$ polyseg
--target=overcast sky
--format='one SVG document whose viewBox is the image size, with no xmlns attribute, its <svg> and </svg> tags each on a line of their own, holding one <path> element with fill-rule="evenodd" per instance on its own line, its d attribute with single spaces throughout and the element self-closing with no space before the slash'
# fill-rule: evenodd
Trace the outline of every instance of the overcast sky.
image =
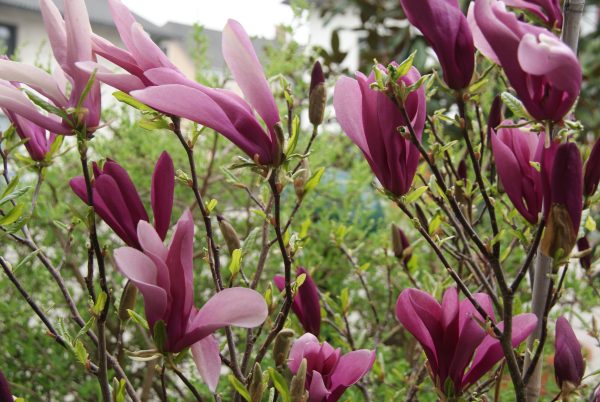
<svg viewBox="0 0 600 402">
<path fill-rule="evenodd" d="M 221 30 L 229 17 L 238 20 L 251 36 L 262 36 L 268 38 L 274 37 L 276 24 L 292 22 L 293 14 L 289 6 L 282 4 L 282 0 L 152 0 L 123 0 L 134 12 L 156 24 L 161 25 L 169 21 L 188 24 L 199 23 L 207 28 Z"/>
</svg>

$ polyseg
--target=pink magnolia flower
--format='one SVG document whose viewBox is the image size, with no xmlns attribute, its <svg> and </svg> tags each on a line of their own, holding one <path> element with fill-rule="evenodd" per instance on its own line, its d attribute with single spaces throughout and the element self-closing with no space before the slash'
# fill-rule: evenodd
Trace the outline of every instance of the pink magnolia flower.
<svg viewBox="0 0 600 402">
<path fill-rule="evenodd" d="M 550 31 L 520 21 L 515 14 L 507 11 L 503 2 L 498 0 L 476 0 L 470 4 L 468 16 L 476 47 L 486 56 L 502 67 L 510 83 L 515 90 L 529 113 L 537 120 L 560 121 L 569 111 L 579 94 L 582 77 L 581 67 L 577 58 L 573 51 Z"/>
<path fill-rule="evenodd" d="M 555 27 L 560 28 L 562 27 L 563 18 L 560 0 L 504 0 L 505 4 L 509 6 L 529 11 L 537 16 L 547 25 L 551 28 Z"/>
<path fill-rule="evenodd" d="M 539 169 L 533 166 L 532 162 L 541 164 L 544 145 L 545 133 L 540 134 L 530 131 L 527 127 L 515 128 L 508 128 L 504 127 L 491 132 L 491 141 L 496 167 L 500 181 L 506 193 L 515 207 L 526 220 L 532 224 L 536 224 L 543 206 L 544 188 L 542 181 L 542 174 Z M 501 125 L 508 125 L 513 124 L 511 120 L 504 120 Z M 552 143 L 552 150 L 546 150 L 547 154 L 556 149 L 556 144 Z"/>
<path fill-rule="evenodd" d="M 85 71 L 91 72 L 97 70 L 96 77 L 101 81 L 126 93 L 154 85 L 151 79 L 145 74 L 152 69 L 166 69 L 184 78 L 183 74 L 167 57 L 157 44 L 153 41 L 140 24 L 136 22 L 135 18 L 128 8 L 119 0 L 108 0 L 111 15 L 121 38 L 127 49 L 121 49 L 99 35 L 93 35 L 92 40 L 94 52 L 125 70 L 128 73 L 116 73 L 104 66 L 92 61 L 78 63 L 78 67 Z"/>
<path fill-rule="evenodd" d="M 0 108 L 7 117 L 14 127 L 18 135 L 22 140 L 26 140 L 24 146 L 32 159 L 39 162 L 44 160 L 46 156 L 50 151 L 52 144 L 57 134 L 50 133 L 43 127 L 25 118 L 24 117 L 5 108 Z M 0 80 L 0 87 L 17 88 L 21 88 L 18 84 Z"/>
<path fill-rule="evenodd" d="M 216 330 L 230 325 L 248 328 L 260 325 L 267 317 L 267 307 L 263 297 L 254 290 L 243 288 L 227 288 L 213 296 L 199 309 L 194 305 L 193 254 L 194 224 L 191 214 L 187 209 L 177 223 L 170 242 L 166 248 L 156 229 L 143 220 L 138 223 L 137 230 L 141 251 L 135 248 L 125 247 L 115 250 L 114 255 L 117 267 L 138 289 L 143 296 L 146 316 L 151 330 L 161 320 L 167 329 L 163 352 L 178 353 L 189 346 L 200 374 L 211 391 L 215 391 L 219 378 L 221 362 L 219 352 L 219 344 L 213 334 Z"/>
<path fill-rule="evenodd" d="M 341 349 L 335 349 L 327 342 L 320 344 L 317 338 L 311 333 L 307 333 L 295 341 L 290 351 L 288 366 L 292 373 L 296 374 L 303 360 L 307 360 L 306 388 L 309 393 L 309 402 L 334 402 L 338 401 L 347 388 L 354 384 L 367 374 L 372 367 L 376 356 L 374 351 L 365 349 L 353 351 L 341 356 Z"/>
<path fill-rule="evenodd" d="M 443 395 L 456 397 L 461 395 L 468 387 L 476 382 L 504 357 L 501 344 L 498 339 L 486 332 L 479 322 L 483 318 L 468 299 L 460 301 L 457 288 L 450 288 L 445 291 L 441 304 L 428 294 L 420 290 L 411 288 L 403 291 L 399 296 L 396 307 L 396 314 L 399 321 L 417 340 L 422 346 L 427 357 L 430 374 L 435 385 Z M 534 314 L 521 314 L 513 318 L 512 344 L 515 348 L 532 332 L 538 320 Z M 494 313 L 490 297 L 483 293 L 477 293 L 473 296 L 490 317 L 494 320 Z M 503 323 L 498 323 L 499 329 L 503 330 Z"/>
<path fill-rule="evenodd" d="M 573 330 L 569 323 L 565 318 L 561 316 L 556 320 L 555 339 L 555 353 L 554 360 L 555 378 L 559 388 L 564 389 L 571 387 L 578 387 L 582 381 L 585 369 L 585 363 L 581 351 L 581 347 Z"/>
<path fill-rule="evenodd" d="M 398 128 L 407 125 L 397 104 L 384 93 L 369 87 L 375 80 L 374 72 L 367 77 L 357 71 L 356 78 L 342 77 L 337 81 L 334 93 L 334 107 L 337 119 L 347 136 L 360 148 L 380 183 L 385 189 L 398 196 L 407 193 L 411 186 L 419 161 L 419 152 L 417 147 L 399 133 Z M 419 140 L 422 134 L 426 115 L 425 94 L 424 88 L 422 87 L 408 95 L 405 106 Z M 417 82 L 421 76 L 412 66 L 408 73 L 399 79 L 407 86 Z M 385 67 L 378 66 L 381 72 L 385 75 Z"/>
<path fill-rule="evenodd" d="M 308 272 L 304 267 L 298 267 L 296 272 L 298 276 L 302 274 L 306 275 L 305 280 L 298 290 L 293 300 L 292 309 L 298 318 L 305 331 L 313 334 L 318 337 L 320 333 L 321 317 L 320 300 L 317 287 L 314 281 Z M 275 285 L 281 292 L 285 287 L 285 277 L 277 274 L 274 278 Z"/>
<path fill-rule="evenodd" d="M 114 231 L 126 244 L 137 249 L 141 248 L 137 232 L 139 221 L 149 221 L 148 215 L 135 186 L 128 174 L 116 161 L 108 160 L 101 169 L 94 163 L 93 167 L 95 179 L 92 183 L 93 193 L 94 210 Z M 174 181 L 175 174 L 172 160 L 166 151 L 161 154 L 156 164 L 152 178 L 151 195 L 151 202 L 154 218 L 154 227 L 161 240 L 165 239 L 170 223 L 173 204 Z M 84 202 L 88 201 L 85 179 L 81 176 L 72 179 L 69 183 L 72 189 Z"/>
<path fill-rule="evenodd" d="M 130 93 L 138 100 L 162 112 L 194 121 L 211 128 L 225 136 L 259 164 L 268 165 L 280 163 L 282 149 L 277 136 L 276 127 L 280 122 L 278 110 L 261 65 L 247 34 L 239 23 L 233 20 L 229 20 L 223 31 L 222 49 L 224 58 L 236 81 L 247 100 L 243 99 L 230 90 L 208 88 L 198 84 L 167 68 L 154 69 L 145 72 L 145 76 L 157 85 Z M 266 131 L 254 112 L 258 114 L 266 127 Z"/>
<path fill-rule="evenodd" d="M 474 57 L 475 49 L 471 32 L 466 18 L 461 11 L 457 0 L 399 0 L 410 23 L 420 30 L 434 50 L 442 67 L 444 79 L 449 87 L 458 90 L 467 87 L 471 80 L 474 69 Z"/>
<path fill-rule="evenodd" d="M 41 0 L 40 5 L 43 19 L 54 55 L 62 70 L 53 77 L 44 71 L 33 66 L 0 58 L 0 79 L 27 85 L 44 97 L 55 107 L 62 110 L 68 117 L 67 121 L 58 116 L 47 116 L 39 111 L 19 89 L 10 86 L 0 85 L 0 107 L 24 118 L 56 134 L 72 134 L 74 128 L 85 128 L 90 135 L 98 128 L 100 117 L 100 87 L 96 81 L 87 94 L 83 94 L 90 79 L 90 74 L 75 67 L 76 62 L 94 60 L 91 44 L 91 28 L 84 0 L 75 0 L 65 1 L 65 20 L 61 16 L 53 0 Z M 67 80 L 71 87 L 70 94 L 66 93 Z M 70 112 L 74 108 L 79 108 L 74 112 Z"/>
</svg>

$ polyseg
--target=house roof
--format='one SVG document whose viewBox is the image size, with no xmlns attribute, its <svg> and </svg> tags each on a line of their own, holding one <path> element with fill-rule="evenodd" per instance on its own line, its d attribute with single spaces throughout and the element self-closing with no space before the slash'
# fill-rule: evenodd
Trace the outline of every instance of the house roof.
<svg viewBox="0 0 600 402">
<path fill-rule="evenodd" d="M 91 23 L 108 26 L 114 26 L 114 24 L 107 0 L 85 0 Z M 39 0 L 0 0 L 0 6 L 9 6 L 34 11 L 40 11 Z M 160 27 L 145 19 L 138 15 L 134 14 L 136 19 L 144 28 L 148 33 L 154 37 L 161 38 L 165 38 L 165 31 Z M 61 12 L 63 11 L 63 0 L 53 0 Z"/>
<path fill-rule="evenodd" d="M 210 66 L 217 69 L 225 69 L 226 66 L 221 51 L 222 32 L 215 30 L 203 28 L 202 35 L 206 40 L 206 57 Z M 188 52 L 194 51 L 194 26 L 171 22 L 169 22 L 161 27 L 167 38 L 176 39 L 183 44 Z M 258 57 L 261 58 L 264 54 L 264 49 L 268 44 L 272 44 L 273 41 L 261 38 L 251 38 L 252 43 L 256 51 Z"/>
</svg>

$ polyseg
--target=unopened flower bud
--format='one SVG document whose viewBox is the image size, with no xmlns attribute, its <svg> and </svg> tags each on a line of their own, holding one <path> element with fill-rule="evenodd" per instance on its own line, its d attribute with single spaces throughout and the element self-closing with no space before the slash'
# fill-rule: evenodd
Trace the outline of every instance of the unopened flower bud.
<svg viewBox="0 0 600 402">
<path fill-rule="evenodd" d="M 600 139 L 595 143 L 589 156 L 586 162 L 585 168 L 584 179 L 584 195 L 589 197 L 593 195 L 596 191 L 600 180 Z"/>
<path fill-rule="evenodd" d="M 583 268 L 587 271 L 591 268 L 591 258 L 592 260 L 591 252 L 591 248 L 588 240 L 586 236 L 582 236 L 577 242 L 578 252 L 586 254 L 580 257 L 580 263 Z"/>
<path fill-rule="evenodd" d="M 276 337 L 274 342 L 273 351 L 273 356 L 275 363 L 276 367 L 283 365 L 286 361 L 288 357 L 289 352 L 292 345 L 295 334 L 293 330 L 287 328 L 280 331 Z"/>
<path fill-rule="evenodd" d="M 327 96 L 325 84 L 325 80 L 321 64 L 317 61 L 313 68 L 311 76 L 311 81 L 309 93 L 309 119 L 312 124 L 316 126 L 320 125 L 324 119 L 325 108 L 327 100 Z"/>
<path fill-rule="evenodd" d="M 1 370 L 0 372 L 0 401 L 5 402 L 12 401 L 13 397 L 11 392 L 10 385 Z"/>
<path fill-rule="evenodd" d="M 231 224 L 224 217 L 219 215 L 217 217 L 220 229 L 223 236 L 227 245 L 228 250 L 231 256 L 234 250 L 242 248 L 239 237 L 237 233 Z"/>
<path fill-rule="evenodd" d="M 581 383 L 585 369 L 585 364 L 581 350 L 581 346 L 572 328 L 568 322 L 564 317 L 559 317 L 556 323 L 555 342 L 555 351 L 554 362 L 555 376 L 557 383 L 561 389 L 564 397 L 568 397 Z"/>
<path fill-rule="evenodd" d="M 129 314 L 128 310 L 133 310 L 135 306 L 137 291 L 137 289 L 134 284 L 130 281 L 128 281 L 123 291 L 120 301 L 118 313 L 120 321 L 125 321 L 129 319 Z"/>
<path fill-rule="evenodd" d="M 302 361 L 296 373 L 292 379 L 290 387 L 290 394 L 292 402 L 305 402 L 308 398 L 308 394 L 305 389 L 307 368 L 307 361 L 305 357 Z"/>
<path fill-rule="evenodd" d="M 299 200 L 303 199 L 305 192 L 305 186 L 306 182 L 310 179 L 310 170 L 308 161 L 305 157 L 301 162 L 300 169 L 294 179 L 294 188 L 297 196 Z"/>
<path fill-rule="evenodd" d="M 465 181 L 467 178 L 467 165 L 464 159 L 462 159 L 459 164 L 458 167 L 457 171 L 458 177 L 461 180 Z"/>
<path fill-rule="evenodd" d="M 249 390 L 251 402 L 261 402 L 264 390 L 264 386 L 262 370 L 260 365 L 257 361 L 254 366 L 252 373 L 251 381 L 249 386 Z"/>
<path fill-rule="evenodd" d="M 491 145 L 490 138 L 491 131 L 496 129 L 496 127 L 500 125 L 503 120 L 502 106 L 503 106 L 502 100 L 500 95 L 497 95 L 494 99 L 489 112 L 487 124 L 488 128 L 487 135 L 488 133 L 488 144 Z"/>
<path fill-rule="evenodd" d="M 408 263 L 412 256 L 412 254 L 409 241 L 403 231 L 396 224 L 392 224 L 391 227 L 392 241 L 392 245 L 394 254 L 398 259 L 402 260 L 404 264 Z"/>
<path fill-rule="evenodd" d="M 276 152 L 275 152 L 273 164 L 276 166 L 280 165 L 283 159 L 283 154 L 285 147 L 285 137 L 283 127 L 279 121 L 273 128 L 276 134 L 278 144 L 278 148 Z"/>
</svg>

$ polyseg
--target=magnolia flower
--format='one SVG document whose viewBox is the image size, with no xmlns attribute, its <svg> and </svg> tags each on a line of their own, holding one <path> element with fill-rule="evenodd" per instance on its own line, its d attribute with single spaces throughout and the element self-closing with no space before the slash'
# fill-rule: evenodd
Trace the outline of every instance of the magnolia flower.
<svg viewBox="0 0 600 402">
<path fill-rule="evenodd" d="M 140 249 L 140 244 L 136 230 L 140 221 L 149 221 L 148 215 L 135 186 L 128 174 L 117 162 L 108 159 L 101 170 L 94 162 L 93 168 L 95 179 L 92 183 L 93 191 L 93 205 L 95 211 L 114 231 L 127 245 Z M 154 227 L 161 240 L 165 239 L 170 223 L 173 204 L 174 180 L 174 165 L 169 155 L 166 151 L 161 154 L 156 164 L 152 178 L 151 195 L 151 202 L 154 218 Z M 84 202 L 88 202 L 85 179 L 81 176 L 71 179 L 70 184 L 72 189 Z"/>
<path fill-rule="evenodd" d="M 14 400 L 8 381 L 2 372 L 1 370 L 0 373 L 0 402 L 11 402 Z"/>
<path fill-rule="evenodd" d="M 600 140 L 597 140 L 594 145 L 585 165 L 584 180 L 584 194 L 589 197 L 593 195 L 596 191 L 600 180 Z"/>
<path fill-rule="evenodd" d="M 399 321 L 417 340 L 422 346 L 427 357 L 429 372 L 436 387 L 443 396 L 454 397 L 460 396 L 468 387 L 476 382 L 504 357 L 501 344 L 496 337 L 487 333 L 480 323 L 483 318 L 468 299 L 460 301 L 457 288 L 450 288 L 445 291 L 441 304 L 428 294 L 420 290 L 411 288 L 403 291 L 399 296 L 396 307 L 396 314 Z M 534 330 L 537 320 L 534 314 L 523 314 L 513 317 L 512 345 L 516 348 Z M 477 292 L 474 297 L 490 318 L 495 319 L 490 296 Z M 498 323 L 498 329 L 503 330 L 503 323 Z"/>
<path fill-rule="evenodd" d="M 574 388 L 577 388 L 581 383 L 585 369 L 585 363 L 582 356 L 581 347 L 572 328 L 566 319 L 561 316 L 556 321 L 554 366 L 556 382 L 563 392 L 568 393 Z"/>
<path fill-rule="evenodd" d="M 167 57 L 157 44 L 153 41 L 140 24 L 136 22 L 135 18 L 128 8 L 119 0 L 108 0 L 110 11 L 120 37 L 127 49 L 121 49 L 102 37 L 95 34 L 92 38 L 94 52 L 125 70 L 129 74 L 113 72 L 104 66 L 91 61 L 77 63 L 78 67 L 85 71 L 91 72 L 96 70 L 96 77 L 101 81 L 126 93 L 154 85 L 151 79 L 145 73 L 154 69 L 166 69 L 184 78 L 183 74 Z"/>
<path fill-rule="evenodd" d="M 563 17 L 561 7 L 560 0 L 504 0 L 505 4 L 509 6 L 526 10 L 531 12 L 543 20 L 543 22 L 551 28 L 555 27 L 560 28 L 562 27 Z"/>
<path fill-rule="evenodd" d="M 408 126 L 398 106 L 384 93 L 371 88 L 371 84 L 375 82 L 375 74 L 371 73 L 368 78 L 358 71 L 355 79 L 343 77 L 338 80 L 334 91 L 334 106 L 337 119 L 345 133 L 361 150 L 382 186 L 397 197 L 409 192 L 418 164 L 419 154 L 418 148 L 399 133 L 398 128 Z M 417 137 L 421 138 L 426 115 L 425 96 L 424 87 L 409 94 L 405 102 L 405 107 Z M 407 74 L 399 79 L 408 86 L 418 81 L 421 76 L 415 68 L 411 67 Z M 386 74 L 384 66 L 377 66 L 381 73 Z"/>
<path fill-rule="evenodd" d="M 309 394 L 309 402 L 334 402 L 338 401 L 347 388 L 356 383 L 370 371 L 375 359 L 375 351 L 365 349 L 353 351 L 341 356 L 341 349 L 335 349 L 327 342 L 320 344 L 317 338 L 311 333 L 306 333 L 294 342 L 290 352 L 288 366 L 292 373 L 296 374 L 303 360 L 307 360 L 306 382 L 305 386 Z"/>
<path fill-rule="evenodd" d="M 137 234 L 142 251 L 129 247 L 118 248 L 114 253 L 116 264 L 121 273 L 129 279 L 143 295 L 146 317 L 150 328 L 155 332 L 159 327 L 155 327 L 160 321 L 165 330 L 164 344 L 158 346 L 162 352 L 177 353 L 189 347 L 200 374 L 210 390 L 214 392 L 218 382 L 221 365 L 218 342 L 213 334 L 218 329 L 231 325 L 250 328 L 260 325 L 267 317 L 267 307 L 263 297 L 254 290 L 243 288 L 227 288 L 213 296 L 199 309 L 194 306 L 193 254 L 194 225 L 190 211 L 186 210 L 176 225 L 169 245 L 165 247 L 161 238 L 153 226 L 143 220 L 137 224 Z"/>
<path fill-rule="evenodd" d="M 531 162 L 539 164 L 542 162 L 545 134 L 538 134 L 531 131 L 526 127 L 516 128 L 508 128 L 504 127 L 491 132 L 491 144 L 498 176 L 506 193 L 515 207 L 526 220 L 533 224 L 537 223 L 539 214 L 542 210 L 544 194 L 540 167 L 533 166 Z M 506 125 L 513 124 L 511 120 L 506 120 L 501 124 Z M 556 149 L 556 144 L 552 143 L 552 148 Z"/>
<path fill-rule="evenodd" d="M 578 252 L 587 252 L 589 253 L 579 258 L 581 266 L 586 270 L 590 270 L 592 262 L 592 257 L 591 246 L 586 236 L 582 236 L 584 237 L 579 238 L 577 242 Z"/>
<path fill-rule="evenodd" d="M 563 256 L 568 255 L 576 243 L 583 207 L 583 192 L 582 163 L 581 156 L 576 144 L 572 143 L 564 143 L 557 147 L 552 165 L 551 171 L 547 171 L 550 165 L 542 163 L 542 173 L 550 178 L 545 215 L 547 223 L 541 243 L 541 249 L 547 256 L 554 257 L 559 250 L 563 249 Z"/>
<path fill-rule="evenodd" d="M 474 57 L 475 49 L 471 32 L 466 18 L 461 11 L 457 0 L 399 0 L 410 23 L 420 30 L 434 50 L 442 67 L 444 79 L 449 87 L 458 90 L 467 87 L 471 80 L 474 69 Z"/>
<path fill-rule="evenodd" d="M 412 251 L 410 243 L 407 237 L 402 229 L 396 224 L 392 224 L 391 227 L 392 249 L 394 253 L 395 257 L 402 261 L 406 266 L 412 257 Z"/>
<path fill-rule="evenodd" d="M 52 144 L 57 134 L 50 133 L 43 127 L 5 108 L 1 108 L 2 112 L 6 115 L 9 120 L 14 127 L 17 134 L 21 139 L 26 141 L 24 145 L 31 158 L 35 161 L 39 162 L 44 160 L 50 151 Z M 0 80 L 0 87 L 17 88 L 21 88 L 18 84 Z"/>
<path fill-rule="evenodd" d="M 318 337 L 320 333 L 321 317 L 320 300 L 317 287 L 314 281 L 308 272 L 304 267 L 298 267 L 296 272 L 298 276 L 305 274 L 305 279 L 295 295 L 293 300 L 292 309 L 298 318 L 305 331 L 313 334 Z M 275 284 L 281 292 L 285 287 L 285 277 L 278 275 L 274 277 Z"/>
<path fill-rule="evenodd" d="M 498 0 L 476 0 L 470 4 L 468 16 L 476 47 L 486 56 L 502 67 L 508 79 L 529 113 L 537 120 L 559 121 L 567 114 L 579 95 L 582 77 L 581 67 L 577 58 L 571 49 L 550 31 L 520 21 L 515 14 L 507 11 L 504 3 Z"/>
<path fill-rule="evenodd" d="M 41 0 L 40 5 L 43 19 L 54 55 L 62 70 L 53 76 L 33 66 L 0 58 L 0 79 L 25 84 L 47 99 L 52 105 L 62 111 L 61 115 L 46 115 L 40 112 L 26 96 L 17 88 L 0 84 L 0 107 L 56 134 L 72 134 L 74 129 L 85 129 L 89 135 L 98 128 L 100 117 L 100 88 L 97 82 L 93 83 L 88 92 L 85 91 L 90 79 L 90 74 L 75 67 L 77 62 L 94 60 L 91 44 L 91 28 L 84 0 L 75 0 L 65 1 L 65 20 L 61 16 L 53 0 Z M 67 79 L 71 87 L 70 93 L 66 94 Z"/>
<path fill-rule="evenodd" d="M 223 31 L 222 49 L 224 58 L 236 81 L 248 102 L 229 90 L 208 88 L 198 84 L 167 68 L 154 69 L 145 72 L 145 76 L 158 86 L 149 87 L 139 91 L 134 91 L 130 94 L 140 101 L 162 112 L 194 121 L 211 128 L 228 138 L 256 162 L 264 165 L 279 164 L 281 160 L 281 146 L 277 132 L 280 127 L 280 120 L 277 107 L 260 63 L 247 34 L 239 23 L 229 19 Z M 261 122 L 255 115 L 255 110 L 267 128 L 266 132 Z"/>
</svg>

